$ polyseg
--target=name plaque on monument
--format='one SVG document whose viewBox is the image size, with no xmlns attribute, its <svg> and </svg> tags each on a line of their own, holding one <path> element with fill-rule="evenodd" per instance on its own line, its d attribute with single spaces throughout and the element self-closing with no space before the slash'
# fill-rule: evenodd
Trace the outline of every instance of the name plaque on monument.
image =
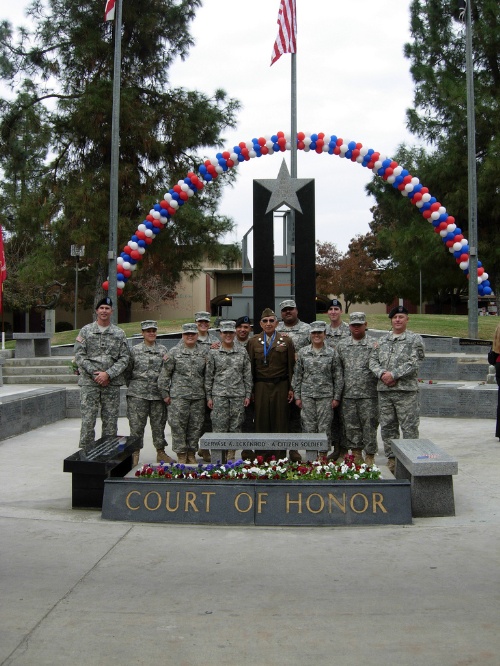
<svg viewBox="0 0 500 666">
<path fill-rule="evenodd" d="M 133 478 L 105 480 L 102 518 L 110 520 L 161 523 L 268 526 L 326 526 L 412 524 L 410 484 L 407 480 L 343 481 L 333 483 L 326 481 L 240 481 L 142 480 Z"/>
</svg>

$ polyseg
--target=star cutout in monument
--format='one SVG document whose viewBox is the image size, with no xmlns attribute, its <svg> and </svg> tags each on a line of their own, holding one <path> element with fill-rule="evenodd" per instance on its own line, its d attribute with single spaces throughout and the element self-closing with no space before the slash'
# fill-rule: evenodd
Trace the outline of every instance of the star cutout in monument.
<svg viewBox="0 0 500 666">
<path fill-rule="evenodd" d="M 259 179 L 255 181 L 271 192 L 271 195 L 267 209 L 266 214 L 277 209 L 282 205 L 286 205 L 300 213 L 303 213 L 296 193 L 309 183 L 312 182 L 312 179 L 305 179 L 291 178 L 285 160 L 283 159 L 277 179 Z"/>
</svg>

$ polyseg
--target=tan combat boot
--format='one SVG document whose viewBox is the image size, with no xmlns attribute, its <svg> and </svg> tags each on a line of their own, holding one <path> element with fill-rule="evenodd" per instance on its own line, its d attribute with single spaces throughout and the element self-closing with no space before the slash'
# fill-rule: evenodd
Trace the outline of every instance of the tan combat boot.
<svg viewBox="0 0 500 666">
<path fill-rule="evenodd" d="M 375 464 L 374 455 L 372 454 L 366 454 L 365 457 L 365 464 L 370 467 L 371 467 Z"/>
<path fill-rule="evenodd" d="M 362 450 L 361 448 L 352 448 L 351 450 L 354 458 L 354 463 L 357 465 L 362 465 L 364 461 L 363 457 Z"/>
<path fill-rule="evenodd" d="M 186 464 L 187 462 L 187 451 L 185 450 L 183 451 L 181 451 L 177 452 L 178 463 L 182 464 Z"/>
<path fill-rule="evenodd" d="M 157 455 L 156 462 L 162 462 L 170 464 L 175 462 L 175 460 L 168 455 L 165 451 L 164 449 L 157 449 Z"/>
<path fill-rule="evenodd" d="M 136 467 L 139 463 L 140 454 L 140 450 L 135 450 L 132 454 L 132 467 Z"/>
<path fill-rule="evenodd" d="M 207 449 L 201 449 L 201 447 L 198 451 L 198 455 L 202 458 L 204 462 L 209 463 L 211 462 L 211 455 L 209 450 Z"/>
<path fill-rule="evenodd" d="M 227 450 L 227 461 L 235 461 L 236 455 L 236 450 Z"/>
<path fill-rule="evenodd" d="M 187 450 L 187 456 L 186 463 L 189 464 L 197 464 L 196 456 L 195 455 L 195 451 L 191 449 Z"/>
<path fill-rule="evenodd" d="M 395 471 L 395 458 L 388 458 L 387 466 L 389 470 L 393 475 Z"/>
</svg>

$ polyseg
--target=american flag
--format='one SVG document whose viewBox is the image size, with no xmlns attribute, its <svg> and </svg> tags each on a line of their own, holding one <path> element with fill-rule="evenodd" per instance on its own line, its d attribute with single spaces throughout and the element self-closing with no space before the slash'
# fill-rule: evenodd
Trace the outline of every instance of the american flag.
<svg viewBox="0 0 500 666">
<path fill-rule="evenodd" d="M 278 60 L 283 53 L 296 53 L 296 36 L 297 32 L 296 19 L 296 11 L 295 0 L 280 0 L 280 7 L 277 21 L 279 28 L 277 37 L 273 49 L 271 61 L 271 66 Z"/>
<path fill-rule="evenodd" d="M 115 16 L 115 0 L 106 0 L 105 9 L 105 16 L 104 20 L 107 21 L 113 21 Z"/>
</svg>

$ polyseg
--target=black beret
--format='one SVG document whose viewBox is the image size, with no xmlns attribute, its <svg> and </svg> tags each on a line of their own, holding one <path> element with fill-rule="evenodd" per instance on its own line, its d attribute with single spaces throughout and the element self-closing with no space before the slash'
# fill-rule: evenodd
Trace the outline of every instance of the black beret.
<svg viewBox="0 0 500 666">
<path fill-rule="evenodd" d="M 401 313 L 408 315 L 409 311 L 403 306 L 402 305 L 398 305 L 391 309 L 391 310 L 388 315 L 391 320 L 396 314 Z"/>
<path fill-rule="evenodd" d="M 112 307 L 112 300 L 108 297 L 104 297 L 97 303 L 95 309 L 97 310 L 100 306 L 105 305 Z"/>
<path fill-rule="evenodd" d="M 342 303 L 337 299 L 332 299 L 329 305 L 329 307 L 338 307 L 341 309 L 343 309 Z"/>
<path fill-rule="evenodd" d="M 235 323 L 236 327 L 238 327 L 243 324 L 251 324 L 250 318 L 247 316 L 242 316 L 237 319 Z"/>
</svg>

